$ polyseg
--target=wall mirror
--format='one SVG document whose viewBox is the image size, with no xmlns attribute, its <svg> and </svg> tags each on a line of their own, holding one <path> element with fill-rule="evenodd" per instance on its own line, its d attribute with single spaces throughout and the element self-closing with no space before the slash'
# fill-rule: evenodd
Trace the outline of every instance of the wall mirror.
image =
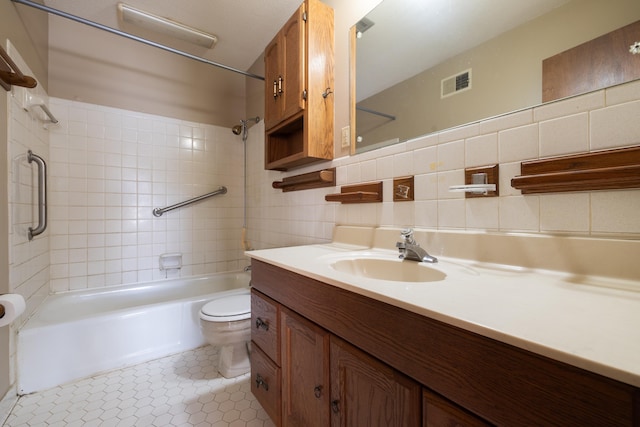
<svg viewBox="0 0 640 427">
<path fill-rule="evenodd" d="M 384 0 L 352 28 L 351 71 L 351 109 L 352 153 L 359 153 L 438 131 L 534 106 L 542 103 L 620 83 L 609 79 L 612 69 L 618 69 L 623 57 L 635 73 L 640 73 L 640 52 L 633 54 L 631 46 L 640 40 L 640 0 L 532 0 L 524 1 L 502 0 L 438 0 L 426 1 L 404 0 Z M 577 78 L 599 87 L 586 87 L 576 84 L 571 93 L 549 93 L 549 82 L 555 76 L 554 84 L 562 86 Z M 551 68 L 553 58 L 561 58 L 561 73 Z M 605 38 L 609 44 L 593 49 L 593 41 Z M 639 74 L 622 76 L 625 81 L 640 78 Z M 597 76 L 591 75 L 603 65 L 608 69 Z M 618 35 L 623 29 L 625 37 Z M 576 57 L 581 64 L 575 66 Z"/>
</svg>

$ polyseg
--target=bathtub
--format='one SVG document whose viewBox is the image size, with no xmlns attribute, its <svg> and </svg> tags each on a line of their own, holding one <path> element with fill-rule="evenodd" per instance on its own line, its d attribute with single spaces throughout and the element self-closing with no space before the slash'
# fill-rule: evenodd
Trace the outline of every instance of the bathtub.
<svg viewBox="0 0 640 427">
<path fill-rule="evenodd" d="M 18 332 L 18 344 L 17 381 L 19 394 L 26 394 L 52 387 L 101 372 L 127 366 L 195 348 L 206 344 L 199 327 L 199 310 L 214 295 L 245 292 L 249 289 L 250 273 L 238 272 L 167 280 L 89 290 L 65 292 L 47 297 L 41 306 Z"/>
</svg>

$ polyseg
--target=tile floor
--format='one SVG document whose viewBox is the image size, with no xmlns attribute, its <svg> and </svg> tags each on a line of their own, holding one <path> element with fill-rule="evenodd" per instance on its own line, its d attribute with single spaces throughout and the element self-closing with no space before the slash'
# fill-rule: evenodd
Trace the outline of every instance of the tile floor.
<svg viewBox="0 0 640 427">
<path fill-rule="evenodd" d="M 258 427 L 270 427 L 274 425 L 250 392 L 249 373 L 234 379 L 224 379 L 214 369 L 218 352 L 210 345 L 135 366 L 125 368 L 32 394 L 20 397 L 3 426 L 8 427 L 42 427 L 139 426 Z"/>
</svg>

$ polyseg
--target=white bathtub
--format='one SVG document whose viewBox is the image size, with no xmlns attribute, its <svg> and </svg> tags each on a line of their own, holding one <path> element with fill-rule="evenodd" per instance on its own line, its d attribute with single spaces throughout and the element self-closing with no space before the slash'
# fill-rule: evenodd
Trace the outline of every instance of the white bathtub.
<svg viewBox="0 0 640 427">
<path fill-rule="evenodd" d="M 225 273 L 200 277 L 193 277 L 90 290 L 68 292 L 49 296 L 35 313 L 18 332 L 18 346 L 17 380 L 19 395 L 53 387 L 73 380 L 195 348 L 206 344 L 199 327 L 199 310 L 214 294 L 246 292 L 249 288 L 250 273 Z"/>
</svg>

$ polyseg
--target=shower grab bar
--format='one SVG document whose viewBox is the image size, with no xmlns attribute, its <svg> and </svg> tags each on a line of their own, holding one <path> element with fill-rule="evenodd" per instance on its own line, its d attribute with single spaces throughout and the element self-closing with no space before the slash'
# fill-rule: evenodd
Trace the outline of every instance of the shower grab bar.
<svg viewBox="0 0 640 427">
<path fill-rule="evenodd" d="M 31 241 L 34 237 L 43 233 L 47 226 L 47 210 L 46 189 L 47 185 L 46 174 L 46 163 L 43 158 L 35 154 L 30 149 L 27 154 L 27 159 L 29 163 L 35 162 L 38 167 L 38 213 L 39 211 L 37 228 L 29 227 L 28 232 L 28 240 Z"/>
<path fill-rule="evenodd" d="M 227 194 L 227 188 L 221 185 L 217 190 L 185 201 L 163 208 L 157 208 L 153 209 L 153 215 L 156 217 L 160 217 L 166 212 L 182 207 L 186 206 L 199 201 L 203 200 L 207 198 L 221 194 Z"/>
<path fill-rule="evenodd" d="M 264 77 L 200 57 L 159 43 L 122 31 L 113 28 L 63 11 L 40 4 L 30 0 L 10 0 L 16 3 L 21 4 L 55 15 L 105 31 L 117 35 L 154 47 L 194 60 L 252 78 L 264 81 Z"/>
</svg>

